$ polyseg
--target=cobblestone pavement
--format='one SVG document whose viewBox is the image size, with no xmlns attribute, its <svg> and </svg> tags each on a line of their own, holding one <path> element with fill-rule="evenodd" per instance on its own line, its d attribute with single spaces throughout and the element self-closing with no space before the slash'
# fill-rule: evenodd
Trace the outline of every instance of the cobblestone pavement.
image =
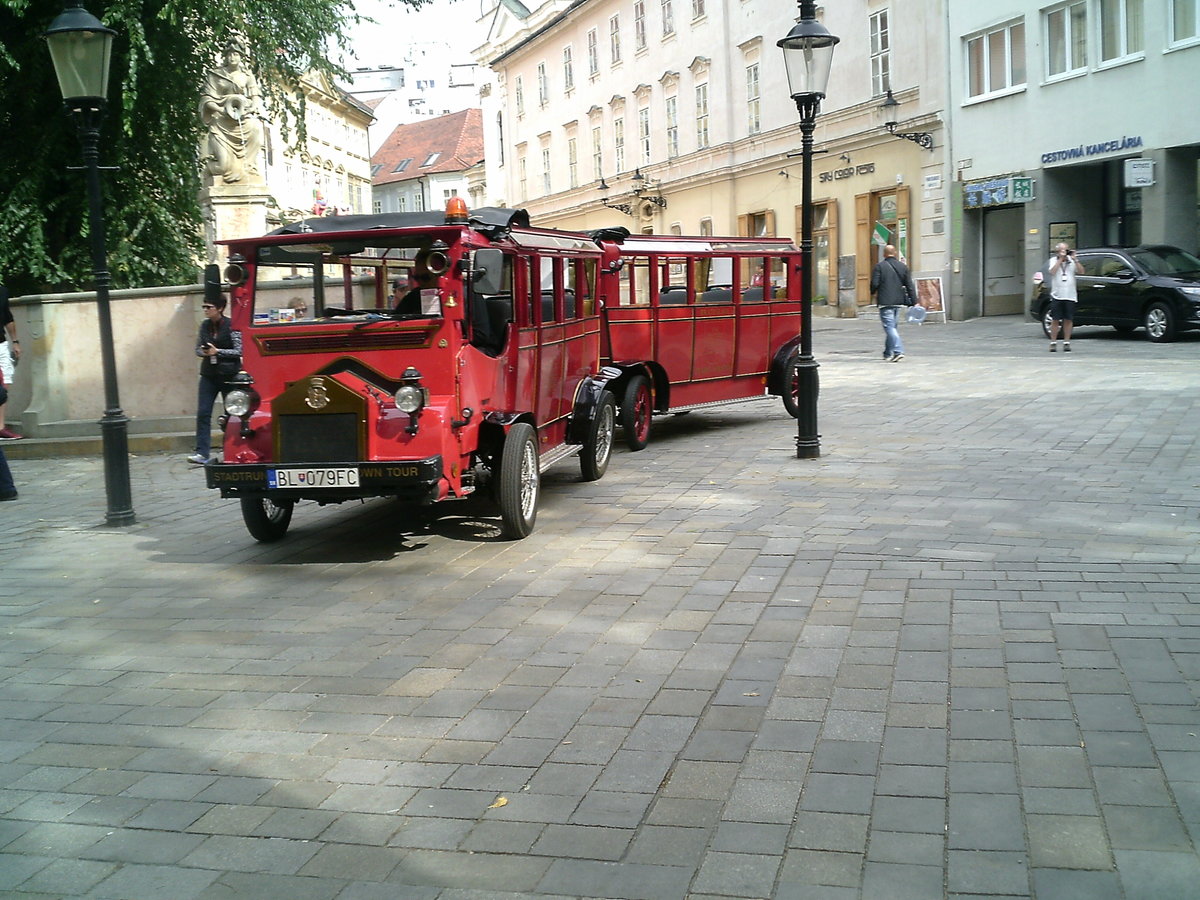
<svg viewBox="0 0 1200 900">
<path fill-rule="evenodd" d="M 646 451 L 616 453 L 605 479 L 584 485 L 569 463 L 548 472 L 536 533 L 523 542 L 503 543 L 481 509 L 452 506 L 418 519 L 393 503 L 298 508 L 288 540 L 266 547 L 247 537 L 235 503 L 220 500 L 179 456 L 134 458 L 135 527 L 103 528 L 103 471 L 97 459 L 14 460 L 21 500 L 0 506 L 0 896 L 208 900 L 386 900 L 519 897 L 686 898 L 1197 898 L 1200 886 L 1200 335 L 1159 346 L 1101 329 L 1079 330 L 1072 355 L 1048 354 L 1036 324 L 1007 318 L 904 328 L 907 359 L 885 365 L 877 320 L 818 320 L 822 458 L 794 459 L 795 424 L 773 400 L 661 420 Z"/>
</svg>

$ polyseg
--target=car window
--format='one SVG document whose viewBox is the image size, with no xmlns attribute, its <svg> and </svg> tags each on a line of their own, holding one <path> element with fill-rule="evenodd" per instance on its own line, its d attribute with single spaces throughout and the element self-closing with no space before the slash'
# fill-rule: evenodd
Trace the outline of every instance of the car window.
<svg viewBox="0 0 1200 900">
<path fill-rule="evenodd" d="M 1139 263 L 1154 274 L 1170 276 L 1187 275 L 1195 276 L 1200 274 L 1200 259 L 1180 249 L 1167 246 L 1158 246 L 1139 249 L 1131 252 L 1131 256 Z"/>
<path fill-rule="evenodd" d="M 1099 277 L 1115 277 L 1118 271 L 1123 269 L 1129 270 L 1130 266 L 1126 260 L 1117 254 L 1103 253 L 1080 257 L 1088 275 Z"/>
</svg>

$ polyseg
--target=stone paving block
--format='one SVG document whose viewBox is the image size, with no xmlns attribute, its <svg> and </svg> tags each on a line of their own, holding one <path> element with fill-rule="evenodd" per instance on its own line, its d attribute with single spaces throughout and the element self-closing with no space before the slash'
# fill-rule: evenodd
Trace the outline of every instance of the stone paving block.
<svg viewBox="0 0 1200 900">
<path fill-rule="evenodd" d="M 239 898 L 252 897 L 256 900 L 331 900 L 348 895 L 342 892 L 349 889 L 343 880 L 293 876 L 265 875 L 250 873 L 228 873 L 223 873 L 205 890 L 197 896 L 196 900 L 235 900 Z"/>
<path fill-rule="evenodd" d="M 942 866 L 945 854 L 945 835 L 894 832 L 871 827 L 867 859 L 872 861 L 919 865 L 924 866 Z"/>
<path fill-rule="evenodd" d="M 199 897 L 220 874 L 217 870 L 149 865 L 123 865 L 93 888 L 92 895 L 98 897 L 135 897 L 141 900 L 192 900 Z"/>
<path fill-rule="evenodd" d="M 790 849 L 825 850 L 860 854 L 865 852 L 867 829 L 870 821 L 867 816 L 824 812 L 800 811 L 796 817 L 789 843 Z"/>
<path fill-rule="evenodd" d="M 184 866 L 222 870 L 293 875 L 322 847 L 317 842 L 266 838 L 216 835 L 211 837 L 190 836 L 195 842 L 189 852 L 177 860 Z M 98 858 L 123 858 L 127 851 L 123 847 L 121 857 L 110 852 Z"/>
<path fill-rule="evenodd" d="M 1027 815 L 1029 843 L 1030 866 L 1040 868 L 1061 868 L 1095 870 L 1107 870 L 1113 867 L 1113 856 L 1100 817 L 1040 815 Z"/>
<path fill-rule="evenodd" d="M 685 898 L 692 875 L 691 869 L 673 866 L 567 860 L 554 860 L 538 886 L 540 892 L 550 891 L 578 897 L 620 897 L 624 900 L 672 900 Z"/>
<path fill-rule="evenodd" d="M 532 854 L 552 857 L 609 861 L 617 861 L 622 859 L 633 837 L 633 829 L 552 824 L 546 826 L 532 847 Z"/>
<path fill-rule="evenodd" d="M 1033 888 L 1037 897 L 1051 897 L 1057 900 L 1124 900 L 1125 896 L 1122 890 L 1120 880 L 1116 872 L 1088 871 L 1048 868 L 1036 868 L 1031 870 Z"/>
<path fill-rule="evenodd" d="M 1080 788 L 1050 788 L 1030 787 L 1024 789 L 1021 794 L 1023 806 L 1026 814 L 1037 813 L 1058 814 L 1074 816 L 1096 816 L 1100 812 L 1095 793 L 1091 790 Z"/>
<path fill-rule="evenodd" d="M 1193 849 L 1191 841 L 1176 810 L 1170 807 L 1126 806 L 1105 805 L 1101 808 L 1112 848 L 1123 850 L 1149 850 L 1187 853 Z"/>
<path fill-rule="evenodd" d="M 1126 900 L 1151 900 L 1151 898 L 1186 897 L 1194 893 L 1196 884 L 1200 883 L 1200 862 L 1195 853 L 1179 853 L 1138 850 L 1116 850 L 1115 857 L 1117 869 Z"/>
<path fill-rule="evenodd" d="M 857 742 L 836 740 L 820 740 L 814 752 L 811 767 L 813 772 L 825 772 L 849 774 L 874 775 L 878 764 L 880 750 L 877 744 L 863 741 Z"/>
<path fill-rule="evenodd" d="M 885 896 L 893 900 L 926 900 L 940 895 L 942 891 L 943 875 L 941 866 L 929 866 L 874 862 L 869 861 L 864 864 L 862 890 L 864 896 Z"/>
<path fill-rule="evenodd" d="M 1091 788 L 1091 780 L 1084 751 L 1077 747 L 1033 747 L 1023 746 L 1018 748 L 1018 761 L 1021 785 L 1026 786 L 1076 788 Z"/>
<path fill-rule="evenodd" d="M 713 850 L 706 855 L 691 885 L 691 891 L 731 897 L 767 897 L 771 895 L 780 861 L 775 855 L 758 855 L 747 852 L 737 853 Z"/>
<path fill-rule="evenodd" d="M 997 794 L 973 794 L 953 793 L 949 798 L 948 839 L 950 848 L 1007 851 L 1023 851 L 1025 846 L 1025 829 L 1021 814 L 1019 798 L 1011 795 Z"/>
<path fill-rule="evenodd" d="M 1024 897 L 1029 895 L 1029 869 L 1025 852 L 1009 852 L 950 850 L 947 861 L 947 894 Z"/>
</svg>

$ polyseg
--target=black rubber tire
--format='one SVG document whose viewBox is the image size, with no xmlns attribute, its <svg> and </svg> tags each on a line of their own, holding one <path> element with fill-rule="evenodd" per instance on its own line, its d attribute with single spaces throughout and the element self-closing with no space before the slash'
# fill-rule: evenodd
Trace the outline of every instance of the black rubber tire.
<svg viewBox="0 0 1200 900">
<path fill-rule="evenodd" d="M 1174 315 L 1169 306 L 1161 301 L 1156 301 L 1148 306 L 1145 312 L 1143 320 L 1149 342 L 1162 343 L 1174 341 L 1177 336 L 1177 328 Z"/>
<path fill-rule="evenodd" d="M 594 481 L 600 479 L 606 472 L 612 452 L 616 417 L 616 403 L 610 391 L 602 391 L 593 419 L 588 426 L 588 433 L 580 452 L 581 475 L 584 481 Z"/>
<path fill-rule="evenodd" d="M 496 498 L 501 512 L 503 537 L 512 540 L 521 539 L 532 533 L 536 519 L 540 487 L 539 460 L 535 429 L 527 423 L 516 423 L 510 429 L 505 439 L 502 452 Z"/>
<path fill-rule="evenodd" d="M 649 379 L 643 375 L 634 375 L 626 384 L 620 408 L 620 422 L 627 448 L 635 452 L 645 448 L 649 442 L 653 409 L 653 400 Z"/>
<path fill-rule="evenodd" d="M 794 418 L 800 418 L 800 397 L 799 380 L 797 365 L 799 354 L 797 352 L 790 355 L 785 363 L 784 370 L 782 399 L 786 412 Z"/>
<path fill-rule="evenodd" d="M 294 501 L 277 501 L 264 497 L 243 497 L 240 502 L 244 522 L 249 533 L 259 542 L 270 543 L 282 539 L 288 531 L 294 508 Z"/>
</svg>

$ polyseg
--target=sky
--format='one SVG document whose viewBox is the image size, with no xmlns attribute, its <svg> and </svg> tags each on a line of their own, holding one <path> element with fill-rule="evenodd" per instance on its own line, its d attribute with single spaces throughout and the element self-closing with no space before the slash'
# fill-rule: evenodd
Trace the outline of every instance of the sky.
<svg viewBox="0 0 1200 900">
<path fill-rule="evenodd" d="M 447 63 L 471 62 L 470 52 L 483 41 L 475 38 L 477 31 L 475 20 L 480 5 L 474 0 L 435 0 L 416 10 L 394 0 L 355 0 L 355 12 L 375 18 L 381 24 L 360 26 L 352 35 L 355 59 L 345 61 L 348 69 L 400 64 L 405 47 L 416 44 L 415 49 L 438 55 Z M 456 43 L 456 50 L 451 54 L 448 48 L 451 43 Z"/>
</svg>

